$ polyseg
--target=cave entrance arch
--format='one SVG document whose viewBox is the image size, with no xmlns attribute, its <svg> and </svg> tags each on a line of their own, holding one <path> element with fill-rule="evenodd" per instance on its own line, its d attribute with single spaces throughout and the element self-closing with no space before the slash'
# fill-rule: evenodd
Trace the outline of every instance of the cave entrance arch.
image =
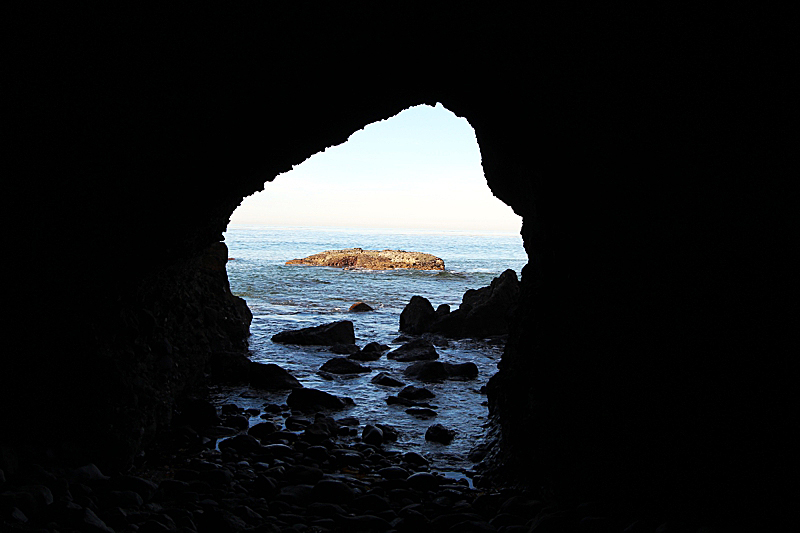
<svg viewBox="0 0 800 533">
<path fill-rule="evenodd" d="M 355 399 L 354 412 L 362 424 L 387 423 L 399 428 L 408 446 L 425 443 L 425 428 L 432 423 L 421 406 L 418 419 L 386 401 L 399 392 L 370 382 L 381 371 L 410 384 L 421 385 L 416 379 L 402 377 L 408 362 L 390 361 L 385 355 L 374 361 L 356 360 L 369 371 L 355 378 L 325 375 L 322 366 L 347 354 L 324 347 L 299 347 L 271 342 L 272 335 L 287 330 L 345 320 L 353 321 L 357 348 L 373 342 L 396 348 L 404 343 L 396 339 L 400 313 L 413 295 L 424 295 L 436 307 L 444 304 L 457 309 L 466 290 L 487 286 L 507 268 L 519 273 L 527 260 L 520 234 L 521 218 L 492 194 L 484 178 L 478 142 L 470 124 L 439 105 L 412 107 L 388 119 L 369 125 L 353 134 L 346 143 L 325 150 L 266 184 L 263 191 L 245 199 L 233 216 L 225 238 L 231 254 L 227 269 L 233 292 L 247 301 L 254 313 L 250 344 L 253 360 L 278 364 L 299 378 L 304 386 Z M 469 385 L 454 381 L 430 385 L 440 409 L 436 421 L 463 431 L 447 454 L 462 457 L 465 464 L 469 452 L 483 434 L 486 408 L 476 390 L 493 375 L 502 352 L 501 340 L 476 348 L 472 340 L 456 340 L 436 348 L 442 362 L 475 363 L 479 369 L 478 380 Z M 284 262 L 330 249 L 398 249 L 428 253 L 445 258 L 445 272 L 395 271 L 360 272 L 288 265 Z M 351 313 L 348 308 L 361 300 L 374 309 L 367 313 Z M 284 401 L 281 395 L 275 395 L 275 404 Z"/>
</svg>

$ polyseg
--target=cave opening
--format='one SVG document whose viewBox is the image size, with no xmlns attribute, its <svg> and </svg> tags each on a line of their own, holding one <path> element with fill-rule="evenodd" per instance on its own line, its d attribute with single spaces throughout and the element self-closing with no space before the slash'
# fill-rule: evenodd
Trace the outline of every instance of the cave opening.
<svg viewBox="0 0 800 533">
<path fill-rule="evenodd" d="M 229 250 L 227 270 L 232 292 L 246 301 L 253 314 L 249 344 L 252 361 L 279 364 L 307 387 L 354 400 L 355 406 L 347 411 L 363 424 L 385 423 L 400 432 L 396 447 L 436 456 L 444 471 L 463 472 L 469 468 L 468 455 L 483 438 L 487 412 L 484 385 L 497 369 L 507 333 L 511 304 L 507 300 L 518 296 L 518 278 L 527 259 L 520 234 L 521 218 L 492 194 L 485 181 L 476 134 L 467 121 L 438 104 L 416 106 L 355 132 L 346 143 L 326 149 L 265 184 L 263 191 L 244 199 L 232 216 L 224 237 Z M 332 268 L 285 264 L 327 250 L 355 249 L 398 250 L 431 254 L 444 260 L 444 270 Z M 353 322 L 354 342 L 314 346 L 275 342 L 272 338 L 280 332 L 339 322 Z M 420 338 L 430 343 L 433 354 L 420 356 L 448 364 L 453 376 L 433 381 L 408 377 L 409 360 L 391 358 L 392 351 Z M 414 296 L 423 296 L 439 316 L 450 313 L 459 329 L 433 331 L 397 330 L 401 314 Z M 375 382 L 383 374 L 402 383 L 427 388 L 435 398 L 398 401 L 398 389 Z M 220 388 L 218 401 L 258 409 L 265 397 L 249 398 L 245 388 Z M 482 312 L 467 316 L 466 291 L 501 286 Z M 426 430 L 435 422 L 458 430 L 458 436 L 447 446 L 425 441 Z M 372 342 L 385 347 L 374 357 L 361 350 Z M 269 395 L 267 401 L 280 406 L 285 400 L 286 392 Z M 359 301 L 370 307 L 368 312 L 351 311 Z M 480 300 L 470 301 L 470 308 L 489 299 L 484 289 Z M 502 318 L 486 317 L 500 305 Z M 332 361 L 346 367 L 331 371 Z M 356 362 L 347 368 L 343 360 Z"/>
</svg>

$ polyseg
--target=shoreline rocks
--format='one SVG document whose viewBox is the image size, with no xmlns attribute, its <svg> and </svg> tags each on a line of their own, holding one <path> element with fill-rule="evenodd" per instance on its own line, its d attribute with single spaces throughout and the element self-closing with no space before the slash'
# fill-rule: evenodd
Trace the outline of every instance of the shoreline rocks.
<svg viewBox="0 0 800 533">
<path fill-rule="evenodd" d="M 296 265 L 323 266 L 341 268 L 356 268 L 374 270 L 412 269 L 421 270 L 445 270 L 444 260 L 433 255 L 419 252 L 409 252 L 401 250 L 364 250 L 360 248 L 338 250 L 329 250 L 303 258 L 287 261 L 285 265 Z"/>
<path fill-rule="evenodd" d="M 320 345 L 355 344 L 355 338 L 353 322 L 346 320 L 295 330 L 286 330 L 276 334 L 272 338 L 273 342 L 287 344 L 310 345 Z"/>
<path fill-rule="evenodd" d="M 430 301 L 420 296 L 413 296 L 401 313 L 399 328 L 401 332 L 416 335 L 431 333 L 452 338 L 482 338 L 508 334 L 509 324 L 520 297 L 520 283 L 515 272 L 509 268 L 492 281 L 489 286 L 478 289 L 469 289 L 464 294 L 459 308 L 452 312 L 448 305 L 440 305 L 435 311 Z"/>
</svg>

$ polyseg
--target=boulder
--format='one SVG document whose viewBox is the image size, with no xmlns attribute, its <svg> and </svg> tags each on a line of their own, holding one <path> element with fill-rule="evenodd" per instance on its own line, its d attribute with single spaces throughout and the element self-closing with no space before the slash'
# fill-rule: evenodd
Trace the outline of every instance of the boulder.
<svg viewBox="0 0 800 533">
<path fill-rule="evenodd" d="M 414 296 L 401 314 L 400 323 L 400 330 L 410 334 L 434 333 L 453 338 L 482 338 L 507 334 L 509 321 L 520 297 L 520 283 L 514 270 L 508 269 L 492 281 L 490 285 L 482 288 L 466 290 L 459 308 L 451 312 L 448 305 L 442 304 L 434 311 L 429 301 L 419 296 Z"/>
<path fill-rule="evenodd" d="M 380 359 L 383 353 L 374 351 L 368 352 L 362 350 L 358 352 L 350 355 L 348 355 L 348 359 L 351 359 L 355 361 L 369 362 L 370 361 L 376 361 Z"/>
<path fill-rule="evenodd" d="M 516 273 L 509 268 L 492 281 L 489 287 L 485 287 L 476 291 L 467 291 L 462 298 L 462 306 L 468 306 L 469 310 L 464 318 L 463 331 L 464 336 L 479 338 L 508 333 L 508 326 L 511 315 L 519 300 L 520 286 Z"/>
<path fill-rule="evenodd" d="M 478 370 L 476 363 L 469 362 L 457 364 L 434 361 L 417 361 L 405 369 L 404 376 L 424 381 L 439 381 L 447 379 L 458 380 L 464 380 L 477 378 Z"/>
<path fill-rule="evenodd" d="M 389 345 L 382 344 L 375 342 L 371 342 L 363 347 L 362 352 L 373 352 L 382 353 L 390 349 Z"/>
<path fill-rule="evenodd" d="M 407 408 L 406 413 L 413 416 L 417 418 L 421 418 L 425 419 L 435 417 L 437 416 L 437 412 L 432 409 L 428 408 L 420 407 L 412 407 L 408 409 Z"/>
<path fill-rule="evenodd" d="M 351 374 L 372 372 L 370 368 L 363 366 L 348 358 L 334 358 L 329 360 L 321 366 L 319 370 L 322 372 L 328 372 L 334 374 Z"/>
<path fill-rule="evenodd" d="M 374 310 L 371 306 L 363 302 L 359 301 L 350 306 L 349 311 L 352 312 L 366 312 Z"/>
<path fill-rule="evenodd" d="M 274 342 L 290 344 L 307 345 L 332 345 L 340 343 L 345 344 L 355 344 L 355 338 L 353 325 L 352 321 L 344 320 L 327 324 L 295 330 L 286 330 L 275 335 L 271 338 Z"/>
<path fill-rule="evenodd" d="M 358 346 L 354 344 L 350 344 L 338 343 L 331 346 L 331 351 L 336 354 L 345 355 L 353 355 L 361 352 Z"/>
<path fill-rule="evenodd" d="M 478 375 L 478 368 L 476 364 L 471 362 L 467 362 L 465 363 L 456 364 L 450 363 L 444 363 L 444 367 L 449 379 L 455 380 L 464 379 L 475 379 Z"/>
<path fill-rule="evenodd" d="M 438 359 L 439 355 L 431 342 L 425 339 L 415 339 L 388 353 L 387 358 L 396 360 L 402 362 L 425 361 Z"/>
<path fill-rule="evenodd" d="M 360 352 L 350 355 L 350 358 L 360 361 L 375 361 L 381 358 L 382 354 L 390 348 L 389 346 L 375 342 L 371 342 L 363 347 Z"/>
<path fill-rule="evenodd" d="M 426 430 L 425 439 L 428 441 L 437 442 L 443 444 L 450 444 L 456 435 L 456 431 L 446 428 L 440 424 L 434 424 Z"/>
<path fill-rule="evenodd" d="M 383 432 L 380 428 L 372 425 L 366 425 L 362 433 L 362 440 L 364 443 L 379 446 L 383 443 L 384 439 Z"/>
<path fill-rule="evenodd" d="M 417 387 L 410 384 L 398 393 L 398 397 L 407 399 L 415 401 L 429 399 L 434 398 L 435 394 L 429 390 L 423 387 Z"/>
<path fill-rule="evenodd" d="M 380 372 L 380 373 L 373 377 L 371 380 L 372 383 L 385 386 L 395 387 L 399 387 L 405 385 L 404 383 L 392 377 L 388 374 L 384 372 Z"/>
<path fill-rule="evenodd" d="M 287 371 L 275 364 L 271 363 L 266 364 L 254 362 L 250 362 L 249 379 L 251 387 L 275 390 L 285 390 L 303 388 L 302 384 Z"/>
<path fill-rule="evenodd" d="M 401 313 L 399 331 L 412 334 L 420 334 L 428 330 L 434 321 L 436 313 L 428 299 L 421 296 L 414 295 Z"/>
<path fill-rule="evenodd" d="M 294 410 L 298 410 L 302 412 L 313 412 L 327 409 L 336 410 L 342 409 L 355 404 L 351 398 L 339 397 L 326 392 L 314 389 L 304 388 L 296 388 L 290 393 L 286 401 L 289 406 Z"/>
<path fill-rule="evenodd" d="M 417 379 L 421 381 L 440 381 L 447 378 L 448 374 L 443 363 L 438 361 L 418 361 L 408 366 L 404 371 L 404 375 L 407 377 Z"/>
</svg>

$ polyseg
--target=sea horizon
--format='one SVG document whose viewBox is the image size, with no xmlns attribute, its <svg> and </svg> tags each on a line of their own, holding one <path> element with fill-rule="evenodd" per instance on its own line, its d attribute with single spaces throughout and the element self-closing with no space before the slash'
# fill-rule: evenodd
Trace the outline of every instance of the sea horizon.
<svg viewBox="0 0 800 533">
<path fill-rule="evenodd" d="M 434 234 L 468 236 L 521 236 L 521 227 L 519 231 L 505 230 L 452 229 L 432 228 L 409 228 L 387 227 L 357 226 L 328 226 L 306 225 L 280 225 L 261 223 L 229 223 L 227 228 L 240 230 L 255 229 L 262 229 L 296 231 L 301 230 L 336 231 L 344 233 L 353 231 L 369 233 L 392 233 L 406 235 L 421 234 L 430 235 Z"/>
</svg>

